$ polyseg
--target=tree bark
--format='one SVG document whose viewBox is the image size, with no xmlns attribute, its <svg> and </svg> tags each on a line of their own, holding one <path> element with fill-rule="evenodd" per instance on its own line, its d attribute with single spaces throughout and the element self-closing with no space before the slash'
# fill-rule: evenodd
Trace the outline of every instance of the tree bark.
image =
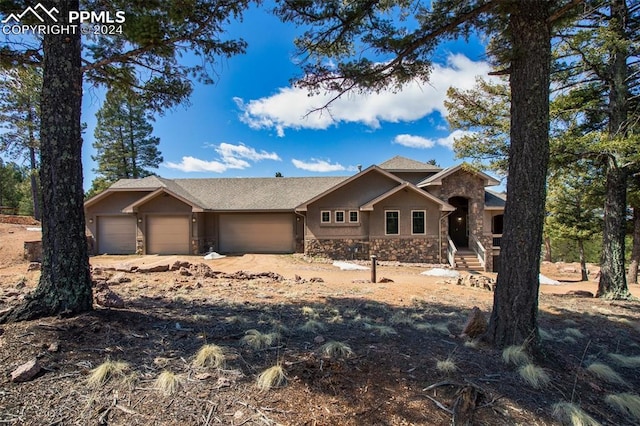
<svg viewBox="0 0 640 426">
<path fill-rule="evenodd" d="M 579 254 L 579 258 L 581 270 L 581 281 L 588 281 L 588 273 L 586 265 L 584 246 L 584 241 L 580 239 L 577 242 Z"/>
<path fill-rule="evenodd" d="M 43 45 L 44 53 L 41 110 L 41 165 L 40 176 L 42 188 L 42 230 L 43 256 L 41 277 L 37 287 L 33 293 L 26 298 L 24 303 L 1 318 L 0 322 L 24 320 L 60 314 L 71 315 L 90 310 L 92 306 L 92 293 L 84 219 L 81 150 L 81 119 L 82 84 L 80 31 L 76 34 L 45 35 Z M 69 10 L 78 10 L 78 0 L 58 0 L 47 2 L 47 8 L 55 6 L 59 10 L 60 24 L 66 26 Z"/>
<path fill-rule="evenodd" d="M 498 347 L 525 344 L 534 355 L 540 352 L 540 341 L 537 322 L 540 260 L 542 242 L 546 191 L 546 179 L 549 156 L 549 90 L 551 51 L 550 44 L 549 1 L 515 1 L 511 4 L 510 33 L 513 53 L 510 70 L 510 83 L 512 98 L 508 180 L 500 263 L 491 317 L 485 337 Z"/>
<path fill-rule="evenodd" d="M 631 259 L 629 265 L 627 281 L 632 284 L 638 284 L 638 268 L 640 260 L 640 206 L 633 206 L 633 238 Z"/>
<path fill-rule="evenodd" d="M 545 248 L 544 253 L 544 260 L 548 262 L 553 262 L 552 254 L 551 241 L 550 237 L 546 236 L 545 238 L 544 236 L 544 244 Z"/>
<path fill-rule="evenodd" d="M 625 260 L 626 210 L 627 206 L 626 199 L 627 182 L 629 174 L 628 166 L 621 166 L 613 153 L 605 156 L 606 191 L 603 224 L 603 244 L 601 260 L 601 273 L 597 296 L 609 299 L 627 299 L 631 296 L 628 290 L 625 272 Z M 616 46 L 611 53 L 611 59 L 609 73 L 609 121 L 608 130 L 610 139 L 627 137 L 628 90 L 627 85 L 627 63 L 628 55 L 621 46 Z M 626 38 L 625 30 L 627 23 L 627 12 L 625 0 L 611 0 L 611 27 L 622 40 Z"/>
</svg>

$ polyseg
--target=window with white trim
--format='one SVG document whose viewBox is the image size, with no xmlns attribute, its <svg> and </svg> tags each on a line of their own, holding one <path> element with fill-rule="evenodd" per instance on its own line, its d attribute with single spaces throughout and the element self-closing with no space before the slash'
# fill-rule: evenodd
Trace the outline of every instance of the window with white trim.
<svg viewBox="0 0 640 426">
<path fill-rule="evenodd" d="M 335 222 L 338 223 L 344 223 L 345 221 L 345 211 L 335 211 Z"/>
<path fill-rule="evenodd" d="M 349 211 L 349 222 L 351 223 L 355 223 L 359 222 L 358 211 L 356 210 L 351 210 L 353 211 Z"/>
<path fill-rule="evenodd" d="M 321 211 L 321 223 L 330 223 L 331 221 L 331 212 L 329 211 Z"/>
<path fill-rule="evenodd" d="M 385 212 L 385 235 L 399 235 L 399 210 L 390 210 Z"/>
<path fill-rule="evenodd" d="M 412 234 L 426 234 L 426 212 L 423 210 L 412 210 Z"/>
</svg>

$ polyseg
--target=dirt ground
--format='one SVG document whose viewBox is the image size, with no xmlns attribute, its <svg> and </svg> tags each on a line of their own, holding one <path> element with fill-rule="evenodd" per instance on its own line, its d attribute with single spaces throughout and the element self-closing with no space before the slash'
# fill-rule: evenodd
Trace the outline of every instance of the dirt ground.
<svg viewBox="0 0 640 426">
<path fill-rule="evenodd" d="M 547 425 L 564 423 L 554 404 L 571 401 L 603 425 L 639 424 L 636 420 L 604 401 L 610 394 L 633 393 L 640 387 L 639 366 L 621 365 L 611 355 L 640 356 L 640 304 L 636 302 L 612 302 L 575 296 L 573 290 L 596 291 L 597 282 L 579 283 L 579 268 L 574 264 L 542 264 L 542 273 L 562 284 L 541 286 L 539 319 L 547 359 L 535 361 L 550 380 L 537 388 L 523 380 L 518 367 L 504 362 L 501 352 L 460 335 L 473 306 L 479 307 L 488 320 L 493 294 L 489 290 L 456 285 L 453 280 L 421 275 L 429 266 L 381 262 L 376 277 L 391 281 L 370 283 L 370 271 L 341 271 L 329 262 L 311 261 L 293 255 L 243 255 L 208 261 L 199 256 L 97 256 L 90 259 L 98 296 L 110 290 L 122 298 L 123 308 L 107 308 L 97 304 L 92 312 L 72 318 L 52 318 L 0 326 L 0 424 L 59 425 L 109 424 L 114 425 L 449 425 L 455 415 L 457 424 L 492 425 Z M 16 304 L 38 283 L 39 271 L 27 271 L 29 263 L 22 259 L 24 241 L 39 240 L 39 232 L 26 230 L 34 225 L 0 223 L 0 311 Z M 218 345 L 225 353 L 224 366 L 217 368 L 196 366 L 196 354 L 204 344 Z M 94 369 L 109 360 L 126 362 L 127 367 L 99 386 L 88 383 Z M 287 380 L 267 391 L 257 388 L 256 377 L 272 366 L 282 366 Z M 11 382 L 11 372 L 34 357 L 43 369 L 34 379 L 21 383 Z M 617 383 L 610 377 L 606 381 L 587 368 L 595 362 L 606 364 L 619 374 Z M 173 373 L 178 387 L 171 393 L 162 391 L 157 380 L 164 370 Z M 353 351 L 342 356 L 325 352 L 326 342 L 342 342 Z M 262 347 L 250 346 L 246 336 L 251 336 L 265 336 Z M 175 271 L 141 272 L 166 269 L 175 264 Z M 640 297 L 637 284 L 630 291 Z M 590 266 L 593 277 L 598 267 Z"/>
</svg>

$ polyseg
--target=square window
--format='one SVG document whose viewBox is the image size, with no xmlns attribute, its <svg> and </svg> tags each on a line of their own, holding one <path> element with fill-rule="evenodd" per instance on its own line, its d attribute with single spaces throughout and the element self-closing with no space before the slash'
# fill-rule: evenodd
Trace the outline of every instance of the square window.
<svg viewBox="0 0 640 426">
<path fill-rule="evenodd" d="M 330 211 L 321 211 L 321 223 L 330 223 L 331 218 L 330 213 Z"/>
<path fill-rule="evenodd" d="M 357 223 L 359 220 L 358 215 L 358 211 L 349 211 L 349 222 L 353 223 Z"/>
<path fill-rule="evenodd" d="M 388 235 L 399 235 L 399 211 L 385 211 L 385 233 Z"/>
<path fill-rule="evenodd" d="M 338 223 L 344 223 L 345 221 L 345 212 L 343 211 L 336 211 L 335 214 L 335 222 Z"/>
<path fill-rule="evenodd" d="M 425 234 L 426 226 L 426 216 L 425 211 L 412 211 L 412 234 Z"/>
</svg>

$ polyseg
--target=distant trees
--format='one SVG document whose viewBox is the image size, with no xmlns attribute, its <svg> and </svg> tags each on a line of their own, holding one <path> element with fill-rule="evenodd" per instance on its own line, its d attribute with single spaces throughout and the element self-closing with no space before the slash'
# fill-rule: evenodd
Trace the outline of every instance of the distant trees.
<svg viewBox="0 0 640 426">
<path fill-rule="evenodd" d="M 32 205 L 31 211 L 37 220 L 41 219 L 40 204 L 40 196 L 38 172 L 40 153 L 40 97 L 42 82 L 42 70 L 35 67 L 18 67 L 0 70 L 0 128 L 4 129 L 4 133 L 0 133 L 0 150 L 6 153 L 13 159 L 27 160 L 29 167 L 29 178 L 31 190 L 30 198 Z"/>
<path fill-rule="evenodd" d="M 163 160 L 158 148 L 160 138 L 152 136 L 153 127 L 151 123 L 154 119 L 153 113 L 149 111 L 147 103 L 132 90 L 115 88 L 108 91 L 104 103 L 97 114 L 97 123 L 94 134 L 95 138 L 93 146 L 96 150 L 96 155 L 91 157 L 97 164 L 95 171 L 98 175 L 92 183 L 91 193 L 97 193 L 104 189 L 117 180 L 125 178 L 140 178 L 152 174 L 151 169 L 156 169 Z"/>
</svg>

